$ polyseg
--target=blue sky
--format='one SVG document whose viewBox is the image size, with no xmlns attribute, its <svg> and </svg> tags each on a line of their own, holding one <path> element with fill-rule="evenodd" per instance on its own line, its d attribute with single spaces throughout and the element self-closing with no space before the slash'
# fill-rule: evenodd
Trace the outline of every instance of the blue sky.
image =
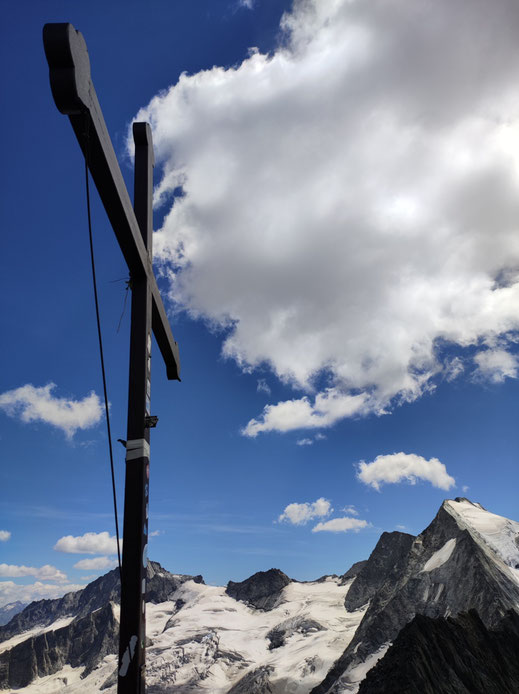
<svg viewBox="0 0 519 694">
<path fill-rule="evenodd" d="M 515 40 L 519 11 L 513 2 L 498 1 L 489 22 L 483 2 L 440 3 L 308 2 L 212 0 L 153 2 L 20 2 L 6 9 L 1 45 L 4 73 L 2 196 L 2 316 L 0 418 L 2 450 L 0 516 L 0 603 L 59 595 L 112 567 L 114 526 L 106 435 L 98 398 L 102 393 L 89 263 L 82 158 L 70 125 L 52 101 L 41 37 L 44 22 L 69 21 L 85 35 L 94 83 L 130 193 L 133 185 L 128 129 L 134 117 L 151 121 L 156 149 L 155 265 L 181 356 L 182 383 L 168 382 L 155 346 L 151 409 L 161 420 L 152 435 L 149 556 L 174 572 L 203 574 L 207 582 L 223 584 L 275 566 L 301 581 L 347 570 L 352 563 L 368 556 L 382 531 L 401 529 L 416 534 L 430 522 L 444 498 L 468 496 L 496 513 L 517 519 L 519 263 L 519 101 L 516 80 L 519 55 Z M 93 218 L 113 439 L 126 438 L 129 302 L 117 333 L 125 298 L 127 269 L 101 205 L 94 195 Z M 118 500 L 123 509 L 124 450 L 115 443 Z"/>
</svg>

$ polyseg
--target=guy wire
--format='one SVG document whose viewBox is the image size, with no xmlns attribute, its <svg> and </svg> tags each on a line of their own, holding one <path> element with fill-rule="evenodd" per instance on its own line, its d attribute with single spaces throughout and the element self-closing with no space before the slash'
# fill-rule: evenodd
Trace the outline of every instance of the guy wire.
<svg viewBox="0 0 519 694">
<path fill-rule="evenodd" d="M 98 337 L 103 385 L 105 410 L 109 448 L 115 521 L 119 572 L 121 581 L 122 581 L 122 573 L 117 505 L 112 442 L 108 401 L 103 346 L 98 297 L 93 239 L 91 217 L 90 193 L 89 188 L 89 167 L 90 149 L 89 126 L 88 116 L 86 116 L 86 129 L 85 170 L 86 192 L 88 224 L 91 264 L 95 305 Z"/>
</svg>

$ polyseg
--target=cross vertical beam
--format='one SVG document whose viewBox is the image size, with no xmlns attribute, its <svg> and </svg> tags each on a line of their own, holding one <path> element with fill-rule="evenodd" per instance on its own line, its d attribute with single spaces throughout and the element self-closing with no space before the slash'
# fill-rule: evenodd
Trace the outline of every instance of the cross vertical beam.
<svg viewBox="0 0 519 694">
<path fill-rule="evenodd" d="M 118 688 L 119 694 L 144 694 L 146 567 L 147 559 L 150 433 L 147 418 L 150 414 L 151 362 L 151 319 L 152 299 L 148 276 L 130 277 L 132 292 L 127 439 L 122 571 Z M 133 123 L 133 132 L 135 148 L 134 195 L 134 210 L 151 263 L 152 255 L 152 192 L 154 163 L 151 130 L 147 123 Z"/>
</svg>

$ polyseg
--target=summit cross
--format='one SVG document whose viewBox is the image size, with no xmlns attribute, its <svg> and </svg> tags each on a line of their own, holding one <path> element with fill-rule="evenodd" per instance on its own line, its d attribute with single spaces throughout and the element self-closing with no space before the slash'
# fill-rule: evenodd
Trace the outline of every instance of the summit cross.
<svg viewBox="0 0 519 694">
<path fill-rule="evenodd" d="M 49 67 L 51 90 L 58 110 L 68 116 L 129 269 L 132 296 L 131 309 L 129 386 L 126 455 L 119 661 L 118 666 L 118 694 L 145 694 L 145 617 L 150 442 L 150 427 L 155 426 L 156 418 L 150 415 L 151 336 L 153 332 L 164 360 L 168 380 L 179 380 L 180 367 L 178 347 L 173 337 L 153 271 L 152 262 L 152 199 L 154 158 L 150 125 L 146 123 L 134 123 L 135 161 L 134 205 L 132 206 L 91 79 L 88 52 L 84 37 L 69 23 L 45 24 L 43 31 L 44 47 Z"/>
</svg>

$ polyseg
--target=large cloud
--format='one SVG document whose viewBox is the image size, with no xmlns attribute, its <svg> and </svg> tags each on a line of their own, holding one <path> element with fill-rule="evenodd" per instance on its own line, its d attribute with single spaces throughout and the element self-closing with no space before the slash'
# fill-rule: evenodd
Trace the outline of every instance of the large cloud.
<svg viewBox="0 0 519 694">
<path fill-rule="evenodd" d="M 75 400 L 57 397 L 53 395 L 56 384 L 50 383 L 42 387 L 36 387 L 30 384 L 0 394 L 0 408 L 13 417 L 17 417 L 26 422 L 43 422 L 62 429 L 69 439 L 79 429 L 87 429 L 97 424 L 102 416 L 102 407 L 98 396 L 93 392 L 81 400 Z"/>
<path fill-rule="evenodd" d="M 327 375 L 326 391 L 271 406 L 245 426 L 244 434 L 330 426 L 343 417 L 382 411 L 399 402 L 412 401 L 431 388 L 442 372 L 448 379 L 463 373 L 464 348 L 480 343 L 493 348 L 499 335 L 502 350 L 519 326 L 519 83 L 519 5 L 513 0 L 299 0 L 283 21 L 285 44 L 270 56 L 254 52 L 240 66 L 181 76 L 177 84 L 154 98 L 136 117 L 152 123 L 157 159 L 164 169 L 155 200 L 171 205 L 154 245 L 171 281 L 171 296 L 177 306 L 227 330 L 222 352 L 246 369 L 267 363 L 279 378 L 311 394 L 317 375 Z M 444 346 L 457 345 L 459 355 L 453 365 Z M 184 193 L 171 204 L 172 195 L 180 186 Z"/>
</svg>

